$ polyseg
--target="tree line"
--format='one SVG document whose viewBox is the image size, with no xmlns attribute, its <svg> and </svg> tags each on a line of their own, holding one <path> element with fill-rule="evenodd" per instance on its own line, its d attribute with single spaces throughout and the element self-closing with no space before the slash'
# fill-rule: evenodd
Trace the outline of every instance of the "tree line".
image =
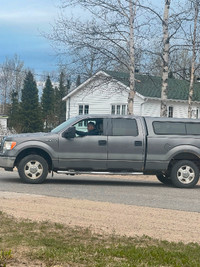
<svg viewBox="0 0 200 267">
<path fill-rule="evenodd" d="M 199 55 L 200 41 L 199 27 L 200 19 L 199 12 L 200 4 L 200 0 L 166 0 L 160 1 L 148 0 L 60 0 L 60 12 L 52 28 L 52 32 L 45 35 L 51 41 L 57 51 L 57 54 L 63 63 L 69 65 L 72 71 L 80 74 L 86 78 L 90 77 L 100 69 L 109 69 L 129 72 L 130 76 L 130 92 L 128 98 L 128 113 L 132 115 L 133 111 L 135 88 L 135 70 L 152 75 L 158 75 L 162 77 L 161 96 L 161 116 L 167 116 L 168 82 L 168 77 L 174 77 L 180 79 L 184 79 L 188 81 L 188 117 L 191 117 L 191 115 L 195 77 L 200 75 L 200 59 Z M 69 7 L 74 10 L 74 14 L 71 18 L 68 12 Z M 76 17 L 76 10 L 79 11 Z M 82 12 L 80 17 L 80 9 Z"/>
<path fill-rule="evenodd" d="M 26 71 L 23 83 L 22 90 L 12 90 L 10 94 L 11 98 L 9 103 L 6 104 L 6 108 L 8 113 L 9 118 L 8 121 L 8 127 L 19 133 L 49 131 L 56 126 L 64 121 L 65 121 L 66 111 L 65 103 L 61 100 L 67 93 L 68 88 L 65 82 L 65 76 L 63 72 L 60 73 L 58 86 L 53 87 L 50 77 L 48 75 L 42 92 L 41 99 L 39 99 L 39 93 L 36 82 L 34 78 L 34 74 L 30 71 Z"/>
</svg>

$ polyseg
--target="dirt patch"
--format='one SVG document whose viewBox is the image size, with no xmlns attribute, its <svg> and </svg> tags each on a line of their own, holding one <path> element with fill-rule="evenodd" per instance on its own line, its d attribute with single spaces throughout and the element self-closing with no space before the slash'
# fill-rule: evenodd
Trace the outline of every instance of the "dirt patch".
<svg viewBox="0 0 200 267">
<path fill-rule="evenodd" d="M 65 224 L 71 226 L 89 227 L 92 231 L 97 232 L 113 233 L 130 236 L 140 236 L 145 235 L 162 240 L 174 241 L 177 242 L 181 241 L 185 243 L 192 242 L 198 242 L 200 245 L 200 234 L 197 226 L 200 222 L 200 213 L 180 211 L 162 209 L 110 203 L 104 202 L 97 202 L 91 201 L 51 197 L 4 192 L 0 192 L 0 209 L 8 214 L 18 218 L 28 219 L 36 221 L 50 221 Z M 156 177 L 148 177 L 148 181 L 150 179 L 154 180 Z"/>
</svg>

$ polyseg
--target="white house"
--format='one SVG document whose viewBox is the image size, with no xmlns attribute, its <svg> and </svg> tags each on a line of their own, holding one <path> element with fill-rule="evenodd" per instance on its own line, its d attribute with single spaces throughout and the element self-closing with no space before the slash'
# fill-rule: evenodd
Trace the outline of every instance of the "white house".
<svg viewBox="0 0 200 267">
<path fill-rule="evenodd" d="M 10 133 L 10 132 L 7 127 L 7 122 L 8 116 L 4 115 L 0 115 L 0 141 L 1 139 L 1 138 L 9 133 Z"/>
<path fill-rule="evenodd" d="M 126 73 L 110 71 L 100 71 L 83 83 L 62 99 L 66 102 L 66 119 L 77 115 L 88 114 L 113 114 L 122 115 L 127 113 L 127 102 L 129 90 L 129 75 Z M 161 93 L 161 78 L 142 74 L 136 74 L 136 93 L 134 101 L 134 115 L 151 116 L 155 117 L 160 116 L 160 107 L 161 101 L 160 97 Z M 189 83 L 186 81 L 174 79 L 169 79 L 168 100 L 167 99 L 168 113 L 168 117 L 174 117 L 187 118 L 188 112 L 188 93 Z M 194 90 L 193 113 L 194 118 L 200 118 L 200 83 L 196 82 Z"/>
</svg>

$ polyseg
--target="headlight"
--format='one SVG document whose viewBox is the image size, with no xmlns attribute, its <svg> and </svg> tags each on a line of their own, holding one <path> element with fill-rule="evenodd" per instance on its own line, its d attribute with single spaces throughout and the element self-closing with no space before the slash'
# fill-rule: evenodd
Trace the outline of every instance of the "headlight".
<svg viewBox="0 0 200 267">
<path fill-rule="evenodd" d="M 4 144 L 3 149 L 3 153 L 8 150 L 12 150 L 16 145 L 16 142 L 12 141 L 5 141 Z"/>
</svg>

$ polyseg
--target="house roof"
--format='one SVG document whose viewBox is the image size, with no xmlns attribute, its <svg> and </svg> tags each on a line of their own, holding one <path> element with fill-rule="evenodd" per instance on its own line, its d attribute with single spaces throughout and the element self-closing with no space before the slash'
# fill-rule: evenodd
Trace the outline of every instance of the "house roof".
<svg viewBox="0 0 200 267">
<path fill-rule="evenodd" d="M 142 96 L 148 98 L 157 98 L 157 99 L 161 98 L 161 86 L 162 82 L 161 77 L 148 75 L 149 74 L 139 74 L 135 74 L 136 83 L 136 92 Z M 168 99 L 175 100 L 187 101 L 189 92 L 189 82 L 185 80 L 180 80 L 172 78 L 168 78 Z M 129 86 L 129 73 L 112 71 L 103 70 L 105 71 L 100 71 L 87 80 L 72 91 L 62 99 L 65 100 L 88 84 L 94 80 L 100 75 L 106 75 L 111 77 L 119 82 L 123 85 L 126 90 Z M 193 101 L 200 102 L 200 82 L 196 82 L 194 85 L 194 90 Z"/>
<path fill-rule="evenodd" d="M 161 77 L 146 75 L 148 74 L 135 74 L 136 84 L 136 92 L 137 92 L 145 97 L 160 98 L 161 98 L 161 84 L 162 82 Z M 189 82 L 185 80 L 180 80 L 172 78 L 168 78 L 168 99 L 179 100 L 188 100 L 189 86 Z M 129 86 L 129 73 L 110 71 L 105 71 L 106 73 L 122 83 L 127 86 Z M 196 82 L 194 85 L 194 90 L 193 101 L 200 101 L 200 83 Z"/>
</svg>

